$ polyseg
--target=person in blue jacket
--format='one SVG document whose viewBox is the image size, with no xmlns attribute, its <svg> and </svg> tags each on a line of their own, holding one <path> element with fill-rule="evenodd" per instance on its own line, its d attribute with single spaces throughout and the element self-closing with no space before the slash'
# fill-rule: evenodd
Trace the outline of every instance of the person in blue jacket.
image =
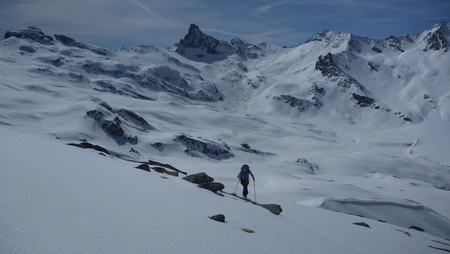
<svg viewBox="0 0 450 254">
<path fill-rule="evenodd" d="M 250 170 L 248 165 L 246 164 L 244 164 L 241 168 L 241 170 L 237 177 L 239 178 L 243 187 L 243 194 L 244 198 L 247 198 L 248 192 L 248 188 L 247 188 L 249 184 L 249 176 L 251 175 L 253 179 L 254 182 L 255 180 L 255 178 L 253 174 Z"/>
</svg>

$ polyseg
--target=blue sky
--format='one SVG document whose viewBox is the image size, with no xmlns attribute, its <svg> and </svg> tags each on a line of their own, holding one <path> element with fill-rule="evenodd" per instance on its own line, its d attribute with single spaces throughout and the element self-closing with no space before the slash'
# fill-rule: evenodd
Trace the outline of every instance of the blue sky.
<svg viewBox="0 0 450 254">
<path fill-rule="evenodd" d="M 450 21 L 450 0 L 380 0 L 376 1 L 360 0 L 288 0 L 280 1 L 258 0 L 89 0 L 0 0 L 0 32 L 3 36 L 6 31 L 17 31 L 34 25 L 49 34 L 63 34 L 96 45 L 111 49 L 121 47 L 132 48 L 139 45 L 152 45 L 160 47 L 172 46 L 185 36 L 191 23 L 197 24 L 203 32 L 219 39 L 228 41 L 237 37 L 252 43 L 258 43 L 267 41 L 279 46 L 292 46 L 302 43 L 317 33 L 325 29 L 379 39 L 394 35 L 398 36 L 409 33 L 421 32 L 442 21 Z"/>
</svg>

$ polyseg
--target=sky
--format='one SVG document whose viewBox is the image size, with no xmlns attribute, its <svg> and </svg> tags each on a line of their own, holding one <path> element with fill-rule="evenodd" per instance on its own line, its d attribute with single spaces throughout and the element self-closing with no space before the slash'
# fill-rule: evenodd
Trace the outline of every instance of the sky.
<svg viewBox="0 0 450 254">
<path fill-rule="evenodd" d="M 234 38 L 240 38 L 250 43 L 270 42 L 279 46 L 294 46 L 302 43 L 324 29 L 378 39 L 386 38 L 392 35 L 399 36 L 410 33 L 422 32 L 442 21 L 450 22 L 450 0 L 331 0 L 286 0 L 282 1 L 258 0 L 139 0 L 0 0 L 0 32 L 3 36 L 6 31 L 16 31 L 26 29 L 30 26 L 35 26 L 49 34 L 62 34 L 92 44 L 111 49 L 122 47 L 131 48 L 141 45 L 164 47 L 172 46 L 186 35 L 190 24 L 197 24 L 203 32 L 218 39 L 229 41 Z"/>
</svg>

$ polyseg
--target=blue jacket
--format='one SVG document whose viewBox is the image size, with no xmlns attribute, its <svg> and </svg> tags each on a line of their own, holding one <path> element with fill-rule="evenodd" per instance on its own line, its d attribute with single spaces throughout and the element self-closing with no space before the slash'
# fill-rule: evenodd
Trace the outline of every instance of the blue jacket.
<svg viewBox="0 0 450 254">
<path fill-rule="evenodd" d="M 249 177 L 249 175 L 251 175 L 254 181 L 254 178 L 255 180 L 254 176 L 250 170 L 245 171 L 241 170 L 239 174 L 236 176 L 239 178 L 248 179 Z"/>
</svg>

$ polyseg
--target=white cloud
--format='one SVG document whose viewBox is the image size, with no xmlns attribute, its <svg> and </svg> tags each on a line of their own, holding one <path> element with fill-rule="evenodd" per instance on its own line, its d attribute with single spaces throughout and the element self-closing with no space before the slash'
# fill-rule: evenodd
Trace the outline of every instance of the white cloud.
<svg viewBox="0 0 450 254">
<path fill-rule="evenodd" d="M 149 8 L 143 4 L 138 0 L 129 0 L 129 2 L 130 2 L 134 5 L 141 9 L 151 16 L 156 18 L 160 20 L 165 22 L 170 25 L 174 25 L 175 24 L 171 21 L 161 16 L 156 14 Z"/>
<path fill-rule="evenodd" d="M 269 10 L 278 6 L 283 5 L 290 2 L 289 0 L 285 1 L 277 2 L 273 3 L 264 5 L 256 9 L 254 13 L 256 14 L 260 14 L 268 12 Z"/>
</svg>

